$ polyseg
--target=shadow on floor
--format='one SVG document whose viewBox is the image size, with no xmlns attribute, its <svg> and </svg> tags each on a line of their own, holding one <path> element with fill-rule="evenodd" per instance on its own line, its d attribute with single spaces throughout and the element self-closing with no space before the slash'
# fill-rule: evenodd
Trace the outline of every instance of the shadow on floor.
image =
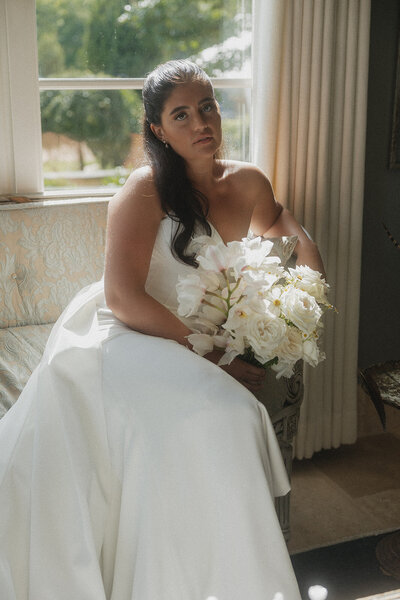
<svg viewBox="0 0 400 600">
<path fill-rule="evenodd" d="M 313 585 L 321 585 L 328 589 L 328 600 L 353 600 L 371 595 L 394 590 L 400 588 L 400 581 L 383 573 L 375 555 L 375 549 L 377 544 L 386 534 L 364 538 L 313 550 L 294 555 L 291 558 L 303 600 L 308 600 L 308 588 Z"/>
</svg>

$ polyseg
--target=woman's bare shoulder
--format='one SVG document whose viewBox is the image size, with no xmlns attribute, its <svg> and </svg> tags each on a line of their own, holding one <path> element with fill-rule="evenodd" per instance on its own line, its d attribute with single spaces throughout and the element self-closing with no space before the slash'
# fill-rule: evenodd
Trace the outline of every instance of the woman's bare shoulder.
<svg viewBox="0 0 400 600">
<path fill-rule="evenodd" d="M 249 162 L 234 160 L 226 160 L 221 162 L 224 169 L 224 176 L 230 177 L 241 180 L 246 181 L 250 181 L 269 182 L 268 178 L 262 170 L 254 164 Z"/>
<path fill-rule="evenodd" d="M 112 199 L 111 202 L 121 201 L 134 196 L 157 196 L 156 187 L 154 181 L 152 170 L 149 166 L 144 166 L 132 171 L 122 188 L 118 191 Z"/>
<path fill-rule="evenodd" d="M 270 182 L 268 178 L 262 170 L 254 164 L 249 162 L 229 160 L 231 161 L 223 161 L 224 169 L 224 177 L 234 185 L 238 189 L 242 189 L 246 191 L 246 196 L 254 194 L 259 197 L 260 193 L 271 192 L 272 190 Z"/>
<path fill-rule="evenodd" d="M 138 168 L 132 171 L 127 180 L 127 184 L 133 184 L 141 182 L 143 183 L 154 184 L 154 180 L 152 168 L 148 164 Z"/>
<path fill-rule="evenodd" d="M 152 169 L 148 166 L 144 166 L 133 171 L 128 178 L 124 185 L 114 196 L 110 201 L 109 208 L 109 213 L 118 212 L 127 212 L 140 210 L 141 213 L 143 210 L 158 213 L 162 215 L 161 204 L 154 180 Z"/>
</svg>

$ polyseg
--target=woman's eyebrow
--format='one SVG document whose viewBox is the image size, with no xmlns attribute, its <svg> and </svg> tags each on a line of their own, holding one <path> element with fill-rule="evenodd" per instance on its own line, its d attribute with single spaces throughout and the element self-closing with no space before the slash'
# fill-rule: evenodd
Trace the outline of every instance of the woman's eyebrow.
<svg viewBox="0 0 400 600">
<path fill-rule="evenodd" d="M 186 106 L 177 106 L 179 107 L 175 107 L 169 114 L 170 116 L 184 109 L 188 109 L 190 107 Z"/>
<path fill-rule="evenodd" d="M 213 97 L 207 97 L 203 99 L 199 102 L 199 105 L 205 102 L 213 101 L 216 99 Z"/>
<path fill-rule="evenodd" d="M 171 116 L 177 112 L 181 111 L 182 110 L 190 108 L 188 107 L 190 106 L 182 105 L 184 106 L 179 106 L 174 108 L 169 114 Z M 200 105 L 205 102 L 210 101 L 214 101 L 214 97 L 206 97 L 198 102 L 198 105 Z"/>
</svg>

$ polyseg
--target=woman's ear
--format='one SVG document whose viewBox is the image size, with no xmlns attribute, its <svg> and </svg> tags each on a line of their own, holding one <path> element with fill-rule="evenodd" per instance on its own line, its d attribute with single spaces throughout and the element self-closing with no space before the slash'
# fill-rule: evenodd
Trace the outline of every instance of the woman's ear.
<svg viewBox="0 0 400 600">
<path fill-rule="evenodd" d="M 160 141 L 164 141 L 164 137 L 163 133 L 162 128 L 160 125 L 156 125 L 152 123 L 150 124 L 150 128 L 153 133 Z"/>
</svg>

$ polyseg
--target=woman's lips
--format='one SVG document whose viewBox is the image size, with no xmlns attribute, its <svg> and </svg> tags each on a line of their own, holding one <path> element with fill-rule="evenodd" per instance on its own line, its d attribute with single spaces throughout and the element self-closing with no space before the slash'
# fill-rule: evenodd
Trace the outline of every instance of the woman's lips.
<svg viewBox="0 0 400 600">
<path fill-rule="evenodd" d="M 203 137 L 194 142 L 196 144 L 202 144 L 210 142 L 213 139 L 212 136 L 207 136 Z"/>
</svg>

